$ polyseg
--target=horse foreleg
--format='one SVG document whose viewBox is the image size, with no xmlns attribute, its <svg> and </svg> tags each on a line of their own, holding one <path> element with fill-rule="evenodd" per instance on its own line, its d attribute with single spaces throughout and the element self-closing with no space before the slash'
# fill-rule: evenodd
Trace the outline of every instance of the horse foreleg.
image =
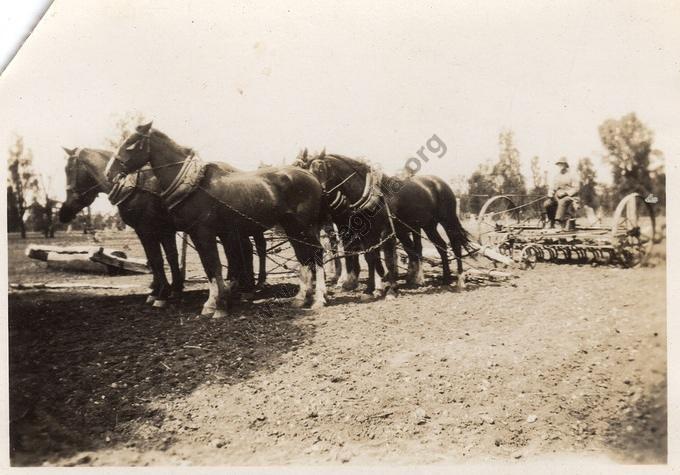
<svg viewBox="0 0 680 475">
<path fill-rule="evenodd" d="M 255 233 L 253 236 L 255 243 L 259 266 L 257 286 L 258 289 L 264 287 L 266 280 L 266 270 L 267 248 L 267 243 L 265 238 L 264 233 Z"/>
<path fill-rule="evenodd" d="M 448 256 L 446 243 L 437 230 L 436 226 L 424 228 L 427 236 L 435 246 L 440 256 L 442 262 L 443 276 L 443 284 L 449 284 L 452 280 L 450 268 L 448 260 Z"/>
<path fill-rule="evenodd" d="M 410 285 L 419 285 L 418 279 L 419 269 L 419 257 L 415 243 L 411 238 L 411 232 L 401 225 L 396 225 L 395 228 L 396 233 L 399 240 L 402 244 L 406 253 L 407 253 L 409 261 L 408 266 L 408 271 L 406 279 L 406 283 Z"/>
<path fill-rule="evenodd" d="M 183 290 L 184 279 L 181 272 L 179 264 L 179 255 L 177 250 L 176 237 L 174 232 L 170 233 L 164 233 L 161 237 L 161 243 L 165 253 L 165 257 L 170 267 L 172 279 L 170 298 L 180 298 Z"/>
<path fill-rule="evenodd" d="M 448 238 L 449 238 L 452 249 L 456 259 L 457 267 L 457 286 L 458 290 L 465 290 L 465 274 L 462 263 L 462 243 L 464 238 L 461 234 L 462 227 L 458 223 L 458 226 L 454 225 L 446 225 L 445 230 Z"/>
<path fill-rule="evenodd" d="M 209 282 L 209 294 L 208 298 L 204 304 L 201 313 L 202 316 L 208 316 L 212 315 L 215 319 L 227 315 L 226 302 L 227 292 L 222 275 L 222 269 L 216 242 L 216 236 L 208 232 L 193 232 L 191 237 L 198 252 L 200 259 Z"/>
<path fill-rule="evenodd" d="M 236 251 L 239 253 L 240 261 L 243 265 L 242 272 L 239 280 L 239 284 L 242 294 L 242 299 L 251 300 L 254 296 L 254 271 L 253 264 L 254 256 L 251 242 L 249 236 L 239 236 L 237 243 L 238 246 Z"/>
<path fill-rule="evenodd" d="M 387 282 L 387 287 L 385 291 L 385 298 L 389 300 L 395 298 L 397 295 L 397 282 L 398 272 L 396 248 L 396 243 L 394 238 L 386 240 L 382 247 L 387 268 L 386 278 Z"/>
<path fill-rule="evenodd" d="M 330 224 L 326 226 L 325 225 L 324 230 L 328 238 L 333 259 L 334 269 L 334 274 L 331 278 L 329 282 L 331 285 L 340 284 L 343 277 L 343 271 L 342 260 L 338 257 L 339 245 L 339 241 L 337 237 L 332 224 Z"/>
<path fill-rule="evenodd" d="M 375 289 L 373 293 L 375 297 L 382 297 L 384 290 L 383 280 L 385 277 L 385 269 L 383 266 L 380 256 L 380 251 L 379 249 L 374 252 L 376 253 L 375 268 L 376 275 L 375 280 Z"/>
<path fill-rule="evenodd" d="M 366 288 L 362 294 L 362 299 L 366 299 L 372 296 L 375 289 L 376 260 L 376 254 L 374 250 L 365 254 L 364 253 L 364 257 L 366 261 L 368 270 L 368 275 L 367 284 Z"/>
<path fill-rule="evenodd" d="M 169 286 L 164 271 L 163 258 L 161 250 L 161 244 L 158 236 L 153 233 L 138 231 L 137 233 L 145 252 L 149 266 L 153 274 L 152 288 L 151 292 L 147 298 L 146 303 L 153 304 L 154 307 L 163 307 L 167 304 L 167 300 L 169 293 Z"/>
<path fill-rule="evenodd" d="M 314 249 L 315 267 L 315 292 L 312 307 L 314 309 L 320 308 L 326 305 L 326 295 L 327 291 L 325 279 L 325 270 L 323 264 L 323 249 Z"/>
<path fill-rule="evenodd" d="M 347 276 L 342 285 L 343 290 L 355 290 L 358 286 L 358 281 L 360 270 L 359 259 L 358 255 L 349 255 L 345 257 L 345 264 L 347 271 Z M 346 250 L 349 249 L 345 246 L 346 252 L 354 252 L 354 250 Z"/>
</svg>

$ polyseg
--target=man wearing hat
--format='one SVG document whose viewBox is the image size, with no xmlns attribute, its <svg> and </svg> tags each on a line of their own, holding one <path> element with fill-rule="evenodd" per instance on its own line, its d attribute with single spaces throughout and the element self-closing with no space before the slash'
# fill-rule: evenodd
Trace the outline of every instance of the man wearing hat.
<svg viewBox="0 0 680 475">
<path fill-rule="evenodd" d="M 564 229 L 564 226 L 571 207 L 578 198 L 577 196 L 580 190 L 579 178 L 570 170 L 568 162 L 565 157 L 561 157 L 555 164 L 559 167 L 559 171 L 555 177 L 551 188 L 548 193 L 549 198 L 545 201 L 544 206 L 550 223 L 550 227 L 554 229 L 556 220 L 560 229 Z"/>
</svg>

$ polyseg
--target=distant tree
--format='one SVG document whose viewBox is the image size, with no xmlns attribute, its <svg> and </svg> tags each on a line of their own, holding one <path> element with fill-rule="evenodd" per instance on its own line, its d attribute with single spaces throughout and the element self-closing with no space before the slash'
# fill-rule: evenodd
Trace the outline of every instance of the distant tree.
<svg viewBox="0 0 680 475">
<path fill-rule="evenodd" d="M 597 196 L 599 197 L 599 206 L 605 214 L 610 215 L 614 210 L 619 201 L 617 197 L 617 193 L 613 186 L 608 186 L 601 184 L 597 184 L 596 187 Z"/>
<path fill-rule="evenodd" d="M 533 187 L 531 191 L 531 195 L 547 195 L 548 190 L 547 179 L 546 173 L 542 169 L 540 165 L 540 160 L 538 156 L 534 156 L 531 160 L 531 165 L 532 181 Z"/>
<path fill-rule="evenodd" d="M 21 230 L 21 217 L 18 211 L 16 200 L 16 196 L 13 188 L 10 184 L 7 187 L 7 222 L 8 232 L 16 232 Z"/>
<path fill-rule="evenodd" d="M 468 201 L 466 211 L 477 215 L 486 200 L 497 193 L 496 187 L 491 172 L 491 167 L 487 164 L 480 164 L 477 169 L 472 174 L 468 180 Z"/>
<path fill-rule="evenodd" d="M 614 189 L 619 198 L 633 191 L 649 192 L 652 186 L 649 168 L 650 164 L 650 156 L 652 152 L 653 132 L 636 117 L 635 113 L 629 113 L 618 120 L 614 119 L 608 119 L 599 126 L 599 132 L 601 140 L 608 153 L 606 160 L 612 167 Z"/>
<path fill-rule="evenodd" d="M 660 151 L 655 151 L 651 153 L 653 159 L 650 168 L 651 193 L 658 199 L 656 206 L 657 213 L 665 213 L 666 199 L 666 179 L 664 157 Z"/>
<path fill-rule="evenodd" d="M 24 221 L 24 216 L 25 212 L 28 207 L 27 203 L 29 199 L 34 198 L 39 188 L 39 183 L 38 178 L 33 169 L 33 156 L 31 150 L 25 147 L 23 137 L 17 136 L 14 144 L 9 148 L 8 171 L 8 191 L 10 187 L 14 194 L 13 202 L 19 219 L 18 223 L 22 238 L 26 238 L 26 227 Z"/>
<path fill-rule="evenodd" d="M 520 170 L 519 152 L 514 143 L 514 133 L 511 131 L 504 131 L 499 134 L 499 160 L 493 167 L 492 173 L 497 192 L 500 194 L 526 194 L 526 188 L 524 178 Z"/>
<path fill-rule="evenodd" d="M 459 174 L 449 179 L 449 184 L 453 191 L 460 209 L 461 213 L 468 212 L 469 202 L 469 197 L 467 193 L 468 181 L 465 175 Z"/>
<path fill-rule="evenodd" d="M 112 150 L 116 150 L 127 136 L 128 136 L 133 132 L 137 125 L 149 122 L 149 120 L 141 113 L 137 111 L 132 111 L 125 114 L 118 119 L 115 125 L 116 131 L 112 136 L 105 139 L 104 142 L 105 147 Z"/>
<path fill-rule="evenodd" d="M 449 184 L 454 192 L 457 196 L 462 194 L 466 192 L 469 185 L 466 176 L 462 174 L 459 174 L 449 179 Z"/>
<path fill-rule="evenodd" d="M 577 165 L 581 188 L 579 196 L 580 196 L 582 204 L 595 208 L 597 207 L 596 174 L 592 161 L 587 157 L 580 159 Z"/>
<path fill-rule="evenodd" d="M 40 186 L 44 196 L 44 205 L 43 210 L 44 214 L 43 227 L 41 230 L 45 238 L 54 238 L 55 234 L 54 211 L 57 202 L 51 198 L 50 187 L 51 189 L 51 177 L 48 177 L 47 182 L 44 180 L 42 174 L 38 174 Z"/>
</svg>

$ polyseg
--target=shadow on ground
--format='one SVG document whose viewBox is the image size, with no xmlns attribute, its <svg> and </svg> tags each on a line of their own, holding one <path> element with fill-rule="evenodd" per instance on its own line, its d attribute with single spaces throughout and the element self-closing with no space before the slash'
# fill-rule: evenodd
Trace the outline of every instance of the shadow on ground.
<svg viewBox="0 0 680 475">
<path fill-rule="evenodd" d="M 621 461 L 626 463 L 663 464 L 667 463 L 667 387 L 666 382 L 653 386 L 649 394 L 642 395 L 631 407 L 621 413 L 619 417 L 611 421 L 605 437 L 607 444 Z"/>
<path fill-rule="evenodd" d="M 13 465 L 36 465 L 48 460 L 129 441 L 139 423 L 152 421 L 159 426 L 166 416 L 157 403 L 186 395 L 203 383 L 230 384 L 247 378 L 255 372 L 276 368 L 282 354 L 289 352 L 313 336 L 313 327 L 294 321 L 300 313 L 285 303 L 273 302 L 266 314 L 258 311 L 253 304 L 237 304 L 228 318 L 217 320 L 193 317 L 206 296 L 204 291 L 187 292 L 183 301 L 172 308 L 162 311 L 142 304 L 143 296 L 98 296 L 90 294 L 60 294 L 30 293 L 9 295 L 10 451 Z M 266 292 L 275 295 L 292 290 L 273 287 Z M 161 441 L 147 441 L 150 449 Z"/>
</svg>

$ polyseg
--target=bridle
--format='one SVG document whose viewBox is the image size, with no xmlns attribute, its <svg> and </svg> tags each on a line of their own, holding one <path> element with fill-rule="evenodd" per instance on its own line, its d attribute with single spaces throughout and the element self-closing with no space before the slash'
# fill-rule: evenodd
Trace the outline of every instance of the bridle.
<svg viewBox="0 0 680 475">
<path fill-rule="evenodd" d="M 365 182 L 364 189 L 361 197 L 356 202 L 348 204 L 347 196 L 338 189 L 353 177 L 361 174 L 353 165 L 342 160 L 342 162 L 354 171 L 329 190 L 326 190 L 326 182 L 321 183 L 322 191 L 327 198 L 330 206 L 334 211 L 347 206 L 354 211 L 361 211 L 371 200 L 373 180 L 372 173 L 370 170 L 367 171 L 364 178 Z M 309 169 L 315 160 L 321 161 L 327 174 L 327 167 L 322 158 L 318 158 L 310 161 Z M 332 192 L 336 192 L 335 196 L 331 198 Z M 334 158 L 332 155 L 326 157 Z"/>
<path fill-rule="evenodd" d="M 126 150 L 134 150 L 136 151 L 150 153 L 150 133 L 142 133 L 138 131 L 134 132 L 140 137 L 135 142 L 126 148 Z M 122 160 L 119 155 L 116 151 L 111 158 L 107 166 L 107 170 L 113 162 L 117 162 L 122 170 L 122 174 L 126 175 L 130 173 L 127 162 Z"/>
<path fill-rule="evenodd" d="M 73 165 L 69 173 L 70 177 L 67 184 L 66 191 L 71 193 L 75 196 L 74 201 L 80 204 L 82 198 L 92 191 L 100 187 L 102 183 L 96 175 L 85 165 L 84 171 L 94 179 L 95 184 L 82 192 L 78 190 L 78 178 L 79 168 L 81 161 L 81 154 L 84 150 L 76 148 L 72 155 L 69 155 L 68 159 L 73 159 Z"/>
</svg>

